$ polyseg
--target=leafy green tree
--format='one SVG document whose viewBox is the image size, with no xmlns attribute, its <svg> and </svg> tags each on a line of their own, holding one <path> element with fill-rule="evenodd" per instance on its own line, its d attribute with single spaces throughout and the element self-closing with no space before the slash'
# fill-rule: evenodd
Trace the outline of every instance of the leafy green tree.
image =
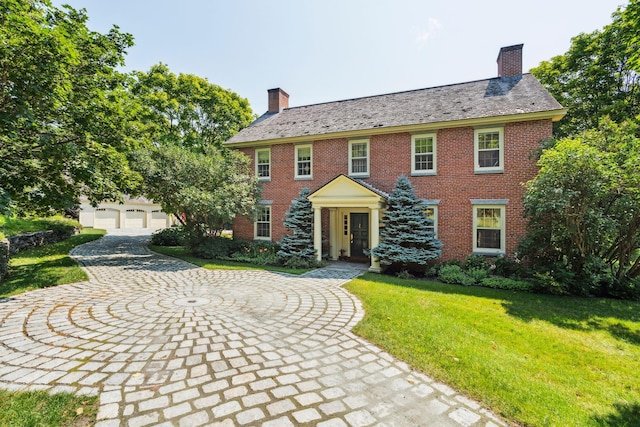
<svg viewBox="0 0 640 427">
<path fill-rule="evenodd" d="M 388 198 L 387 207 L 382 219 L 383 226 L 380 232 L 380 245 L 370 251 L 372 255 L 379 257 L 381 265 L 392 271 L 397 271 L 413 269 L 424 269 L 430 261 L 440 256 L 442 244 L 433 234 L 433 222 L 426 214 L 424 205 L 417 197 L 411 184 L 406 176 L 400 176 L 393 191 Z"/>
<path fill-rule="evenodd" d="M 234 93 L 210 82 L 206 79 L 190 74 L 180 74 L 176 76 L 162 63 L 152 66 L 149 72 L 137 72 L 132 91 L 149 108 L 144 120 L 152 129 L 154 142 L 177 144 L 186 148 L 204 151 L 207 146 L 218 146 L 243 128 L 249 125 L 254 117 L 247 100 Z"/>
<path fill-rule="evenodd" d="M 164 211 L 182 218 L 187 230 L 199 236 L 218 236 L 226 223 L 230 223 L 236 215 L 252 215 L 260 194 L 257 178 L 253 177 L 249 159 L 238 151 L 208 147 L 205 153 L 194 152 L 175 145 L 170 144 L 141 150 L 133 154 L 132 166 L 143 176 L 143 193 L 162 206 Z"/>
<path fill-rule="evenodd" d="M 295 263 L 295 267 L 306 266 L 304 267 L 317 265 L 317 252 L 314 247 L 313 234 L 313 210 L 312 205 L 308 198 L 310 191 L 308 188 L 303 188 L 298 197 L 293 201 L 284 221 L 284 226 L 293 233 L 283 237 L 279 243 L 281 249 L 276 253 L 286 266 Z"/>
<path fill-rule="evenodd" d="M 543 62 L 531 71 L 562 105 L 569 108 L 568 113 L 561 121 L 554 123 L 554 133 L 560 138 L 576 135 L 584 130 L 596 128 L 603 117 L 608 116 L 617 123 L 637 117 L 640 111 L 640 0 L 630 0 L 626 8 L 617 10 L 612 16 L 612 22 L 601 30 L 586 34 L 581 34 L 573 38 L 569 50 L 564 54 Z"/>
<path fill-rule="evenodd" d="M 574 138 L 563 139 L 543 153 L 539 161 L 540 171 L 536 178 L 528 183 L 524 201 L 525 213 L 529 220 L 528 235 L 520 249 L 532 262 L 536 269 L 563 279 L 569 293 L 584 294 L 615 295 L 620 293 L 620 286 L 640 276 L 640 191 L 640 131 L 634 120 L 618 125 L 605 118 L 598 129 L 585 131 Z"/>
<path fill-rule="evenodd" d="M 127 77 L 115 70 L 124 62 L 125 50 L 134 44 L 131 36 L 114 27 L 106 34 L 91 31 L 86 27 L 87 16 L 84 10 L 78 11 L 70 7 L 54 8 L 48 0 L 3 0 L 0 4 L 0 193 L 11 199 L 12 204 L 20 209 L 37 211 L 68 208 L 76 204 L 80 195 L 84 195 L 94 202 L 121 197 L 122 192 L 136 187 L 138 177 L 128 166 L 126 154 L 144 141 L 139 123 L 132 119 L 141 107 L 127 90 Z"/>
</svg>

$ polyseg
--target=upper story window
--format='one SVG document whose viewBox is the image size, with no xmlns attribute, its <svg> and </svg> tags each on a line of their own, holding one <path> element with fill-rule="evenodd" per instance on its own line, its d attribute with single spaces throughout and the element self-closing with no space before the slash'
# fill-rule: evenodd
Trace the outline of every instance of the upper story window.
<svg viewBox="0 0 640 427">
<path fill-rule="evenodd" d="M 473 205 L 473 227 L 474 231 L 473 242 L 473 251 L 477 253 L 498 254 L 505 253 L 505 205 Z"/>
<path fill-rule="evenodd" d="M 357 177 L 369 177 L 369 140 L 355 140 L 349 142 L 349 175 Z"/>
<path fill-rule="evenodd" d="M 436 134 L 425 134 L 423 135 L 412 135 L 412 175 L 419 175 L 436 174 Z"/>
<path fill-rule="evenodd" d="M 270 180 L 270 162 L 271 164 L 270 155 L 270 148 L 265 148 L 263 149 L 256 149 L 255 153 L 256 159 L 255 158 L 256 170 L 256 175 L 259 180 Z"/>
<path fill-rule="evenodd" d="M 254 224 L 254 238 L 258 240 L 271 240 L 271 206 L 267 205 L 260 205 L 258 209 L 256 220 Z"/>
<path fill-rule="evenodd" d="M 503 172 L 504 168 L 504 132 L 503 128 L 494 128 L 490 129 L 475 129 L 475 147 L 474 151 L 475 169 L 475 173 L 482 173 Z"/>
<path fill-rule="evenodd" d="M 312 145 L 299 145 L 295 147 L 295 178 L 310 179 L 312 178 Z"/>
</svg>

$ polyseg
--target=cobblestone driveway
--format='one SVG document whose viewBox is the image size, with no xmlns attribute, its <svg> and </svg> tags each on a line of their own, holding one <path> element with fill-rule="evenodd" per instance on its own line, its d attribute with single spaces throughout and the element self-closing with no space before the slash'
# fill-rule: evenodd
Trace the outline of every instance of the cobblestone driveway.
<svg viewBox="0 0 640 427">
<path fill-rule="evenodd" d="M 145 246 L 146 236 L 109 236 L 76 248 L 72 254 L 88 271 L 90 281 L 31 292 L 0 301 L 0 387 L 13 390 L 40 389 L 99 395 L 98 427 L 151 425 L 182 426 L 218 425 L 287 426 L 303 425 L 336 426 L 386 425 L 391 426 L 485 426 L 504 425 L 497 417 L 449 388 L 413 371 L 376 347 L 349 332 L 363 316 L 361 305 L 340 286 L 360 272 L 351 268 L 330 267 L 298 276 L 256 271 L 209 271 L 172 258 L 151 253 Z"/>
</svg>

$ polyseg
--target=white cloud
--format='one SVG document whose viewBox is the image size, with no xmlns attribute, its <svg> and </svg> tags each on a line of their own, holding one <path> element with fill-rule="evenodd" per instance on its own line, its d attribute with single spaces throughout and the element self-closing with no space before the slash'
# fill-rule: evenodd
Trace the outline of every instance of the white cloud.
<svg viewBox="0 0 640 427">
<path fill-rule="evenodd" d="M 435 18 L 430 17 L 428 20 L 426 29 L 420 29 L 416 38 L 416 43 L 421 45 L 425 44 L 440 31 L 443 27 L 441 23 Z"/>
</svg>

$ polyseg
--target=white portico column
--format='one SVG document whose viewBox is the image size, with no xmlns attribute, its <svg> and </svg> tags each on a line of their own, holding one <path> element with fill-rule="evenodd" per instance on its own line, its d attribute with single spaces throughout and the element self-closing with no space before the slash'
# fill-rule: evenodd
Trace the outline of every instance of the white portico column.
<svg viewBox="0 0 640 427">
<path fill-rule="evenodd" d="M 329 226 L 329 259 L 333 260 L 337 259 L 336 231 L 336 218 L 337 208 L 329 208 L 329 213 L 330 211 L 329 218 L 330 223 Z"/>
<path fill-rule="evenodd" d="M 379 207 L 374 207 L 376 208 L 371 208 L 370 223 L 370 248 L 373 249 L 379 245 Z M 370 273 L 371 272 L 381 273 L 381 269 L 378 257 L 371 256 L 371 265 L 369 269 Z"/>
<path fill-rule="evenodd" d="M 316 249 L 317 257 L 317 261 L 322 261 L 322 240 L 321 207 L 314 207 L 314 248 Z"/>
</svg>

